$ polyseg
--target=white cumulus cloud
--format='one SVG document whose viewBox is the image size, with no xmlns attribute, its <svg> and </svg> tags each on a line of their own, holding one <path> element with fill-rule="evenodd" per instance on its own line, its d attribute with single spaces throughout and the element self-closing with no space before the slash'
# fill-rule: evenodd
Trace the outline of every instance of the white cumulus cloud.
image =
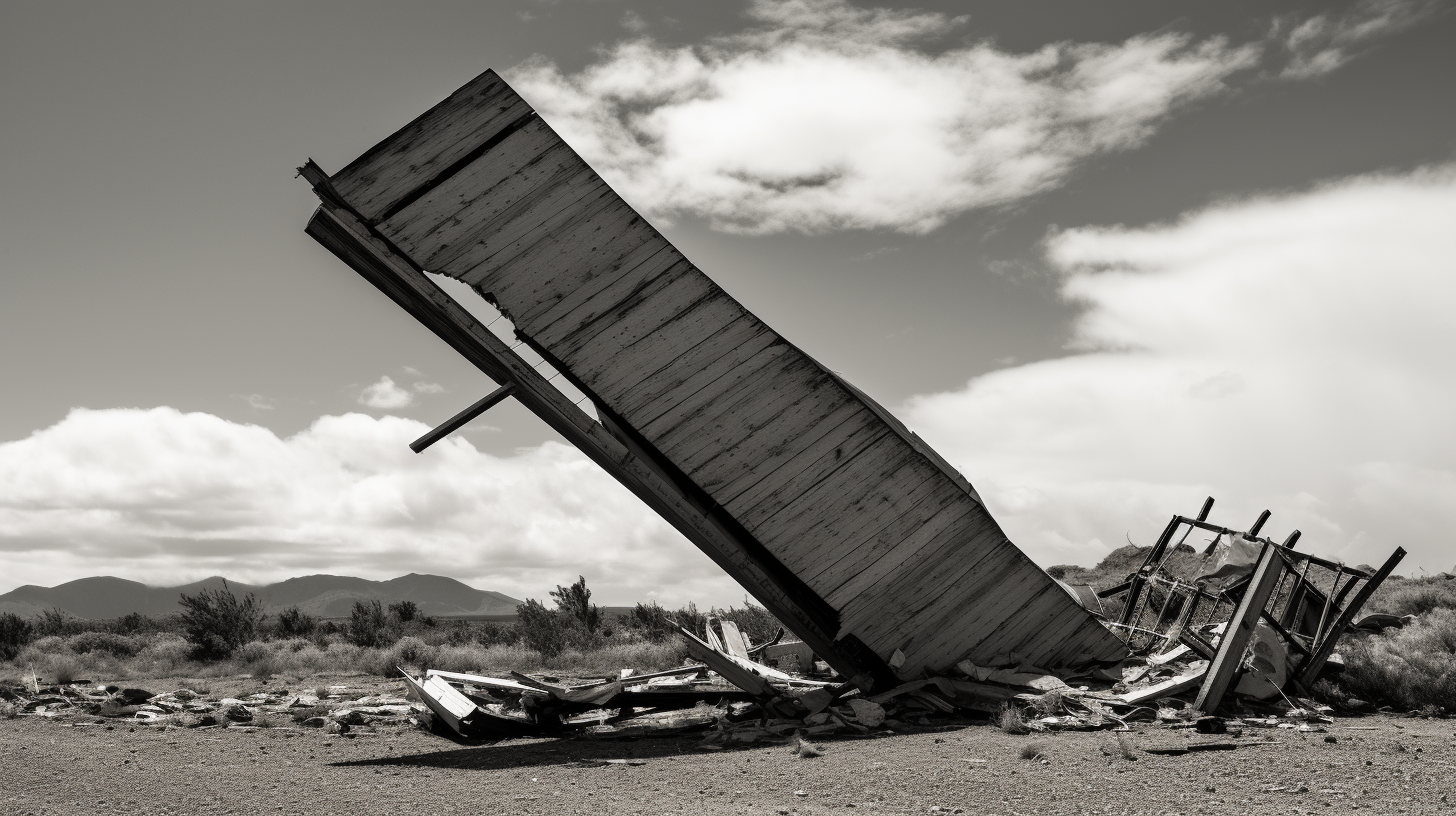
<svg viewBox="0 0 1456 816">
<path fill-rule="evenodd" d="M 390 376 L 384 375 L 380 380 L 366 387 L 359 395 L 357 399 L 358 403 L 369 407 L 384 410 L 402 408 L 410 405 L 415 401 L 412 393 L 397 385 Z"/>
<path fill-rule="evenodd" d="M 1174 110 L 1219 91 L 1228 75 L 1256 64 L 1261 48 L 1167 32 L 1135 36 L 1119 44 L 1053 43 L 1030 53 L 1010 53 L 987 42 L 935 51 L 933 41 L 967 22 L 940 14 L 855 8 L 840 0 L 760 0 L 751 6 L 753 29 L 688 47 L 667 47 L 643 36 L 616 45 L 598 62 L 570 76 L 540 58 L 511 71 L 512 82 L 559 132 L 632 203 L 660 216 L 698 215 L 721 229 L 752 232 L 885 228 L 923 234 L 968 209 L 1013 201 L 1059 184 L 1083 158 L 1138 146 Z"/>
<path fill-rule="evenodd" d="M 1226 203 L 1163 225 L 1072 229 L 1052 237 L 1048 258 L 1066 274 L 1063 294 L 1085 306 L 1075 337 L 1082 354 L 996 371 L 952 392 L 914 398 L 907 406 L 908 421 L 971 478 L 1014 540 L 1041 562 L 1092 562 L 1130 535 L 1146 545 L 1172 513 L 1193 514 L 1206 494 L 1222 499 L 1215 516 L 1230 526 L 1246 526 L 1264 506 L 1275 510 L 1270 530 L 1303 529 L 1303 547 L 1356 562 L 1376 563 L 1398 545 L 1410 552 L 1403 569 L 1449 570 L 1456 561 L 1446 537 L 1456 521 L 1456 369 L 1450 362 L 1456 330 L 1456 168 L 1446 167 L 1404 174 L 1359 177 L 1304 192 Z"/>
<path fill-rule="evenodd" d="M 428 427 L 409 419 L 352 414 L 321 417 L 307 429 L 284 439 L 261 427 L 163 407 L 150 409 L 75 410 L 56 425 L 0 446 L 0 551 L 7 566 L 4 588 L 27 583 L 50 585 L 87 575 L 109 574 L 153 584 L 172 584 L 216 574 L 247 581 L 269 581 L 320 572 L 384 579 L 413 571 L 441 574 L 518 597 L 545 598 L 549 589 L 583 574 L 603 601 L 623 603 L 657 596 L 667 603 L 740 602 L 744 594 L 716 566 L 612 479 L 572 448 L 550 442 L 504 458 L 480 452 L 460 437 L 450 437 L 418 456 L 406 447 Z"/>
</svg>

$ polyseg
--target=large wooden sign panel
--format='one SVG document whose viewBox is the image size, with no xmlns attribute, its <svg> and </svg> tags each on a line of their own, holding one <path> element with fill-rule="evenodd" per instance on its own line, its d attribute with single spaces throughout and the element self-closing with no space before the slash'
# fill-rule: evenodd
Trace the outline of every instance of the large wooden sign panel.
<svg viewBox="0 0 1456 816">
<path fill-rule="evenodd" d="M 781 566 L 776 591 L 813 595 L 805 605 L 831 609 L 834 638 L 888 661 L 898 650 L 905 659 L 895 673 L 902 678 L 947 668 L 964 657 L 981 663 L 1008 652 L 1048 668 L 1122 657 L 1123 645 L 1007 539 L 968 483 L 879 406 L 773 331 L 702 273 L 626 203 L 496 75 L 488 72 L 329 179 L 340 196 L 374 232 L 420 269 L 460 279 L 501 309 L 524 339 L 592 398 L 607 429 L 697 507 L 716 518 L 746 547 L 761 548 Z"/>
</svg>

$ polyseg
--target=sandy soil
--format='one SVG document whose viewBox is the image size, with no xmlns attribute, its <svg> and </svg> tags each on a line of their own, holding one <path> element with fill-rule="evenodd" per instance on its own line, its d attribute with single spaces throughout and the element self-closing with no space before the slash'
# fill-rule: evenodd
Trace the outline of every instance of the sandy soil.
<svg viewBox="0 0 1456 816">
<path fill-rule="evenodd" d="M 1375 716 L 1340 720 L 1323 735 L 1257 728 L 1221 738 L 1149 725 L 1126 737 L 1137 759 L 1127 760 L 1111 732 L 1011 736 L 987 724 L 915 729 L 913 734 L 819 741 L 822 757 L 799 758 L 785 745 L 707 752 L 697 749 L 698 737 L 628 741 L 522 740 L 463 747 L 417 729 L 393 729 L 350 737 L 296 729 L 160 729 L 126 724 L 74 726 L 32 717 L 0 721 L 0 814 L 338 814 L 346 816 L 393 814 L 775 814 L 963 812 L 977 814 L 1376 812 L 1456 814 L 1456 721 Z M 1140 750 L 1210 741 L 1238 744 L 1234 749 L 1163 756 Z M 1031 743 L 1040 746 L 1041 758 L 1022 758 Z"/>
</svg>

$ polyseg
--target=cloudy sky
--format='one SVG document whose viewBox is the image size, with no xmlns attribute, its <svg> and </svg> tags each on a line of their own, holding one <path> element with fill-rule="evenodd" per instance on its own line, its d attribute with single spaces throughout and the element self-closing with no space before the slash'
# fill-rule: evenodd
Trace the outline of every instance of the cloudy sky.
<svg viewBox="0 0 1456 816">
<path fill-rule="evenodd" d="M 1273 535 L 1303 529 L 1302 548 L 1358 564 L 1406 547 L 1405 572 L 1452 570 L 1456 517 L 1456 104 L 1456 4 L 1433 2 L 977 2 L 868 5 L 821 0 L 703 3 L 579 0 L 368 4 L 288 1 L 221 4 L 8 2 L 0 41 L 0 537 L 0 591 L 105 573 L 163 585 L 219 574 L 255 583 L 320 572 L 379 578 L 426 571 L 527 598 L 584 574 L 602 602 L 740 603 L 744 593 L 702 555 L 528 413 L 508 402 L 420 457 L 405 445 L 494 385 L 301 233 L 315 200 L 292 170 L 310 156 L 332 172 L 486 68 L 497 69 L 628 199 L 713 278 L 788 338 L 894 410 L 970 478 L 1013 540 L 1040 563 L 1091 563 L 1126 541 L 1148 544 L 1171 513 L 1194 513 L 1205 494 L 1218 497 L 1214 520 L 1243 527 L 1267 506 Z"/>
</svg>

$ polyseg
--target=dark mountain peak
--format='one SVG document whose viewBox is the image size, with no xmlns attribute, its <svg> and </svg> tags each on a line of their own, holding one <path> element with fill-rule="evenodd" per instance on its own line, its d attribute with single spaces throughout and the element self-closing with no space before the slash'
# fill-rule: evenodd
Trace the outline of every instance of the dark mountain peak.
<svg viewBox="0 0 1456 816">
<path fill-rule="evenodd" d="M 78 579 L 54 587 L 24 586 L 0 596 L 0 608 L 11 608 L 21 614 L 38 614 L 42 609 L 59 608 L 77 617 L 92 619 L 116 618 L 134 612 L 149 615 L 164 615 L 180 611 L 180 595 L 195 595 L 204 590 L 227 589 L 236 595 L 255 594 L 270 614 L 295 605 L 308 614 L 330 617 L 347 616 L 355 603 L 376 600 L 385 603 L 406 600 L 415 601 L 426 615 L 444 616 L 513 614 L 520 601 L 500 593 L 476 589 L 458 580 L 438 575 L 412 573 L 384 581 L 324 574 L 302 576 L 267 585 L 249 585 L 214 576 L 180 586 L 154 587 L 134 581 L 107 576 Z"/>
</svg>

